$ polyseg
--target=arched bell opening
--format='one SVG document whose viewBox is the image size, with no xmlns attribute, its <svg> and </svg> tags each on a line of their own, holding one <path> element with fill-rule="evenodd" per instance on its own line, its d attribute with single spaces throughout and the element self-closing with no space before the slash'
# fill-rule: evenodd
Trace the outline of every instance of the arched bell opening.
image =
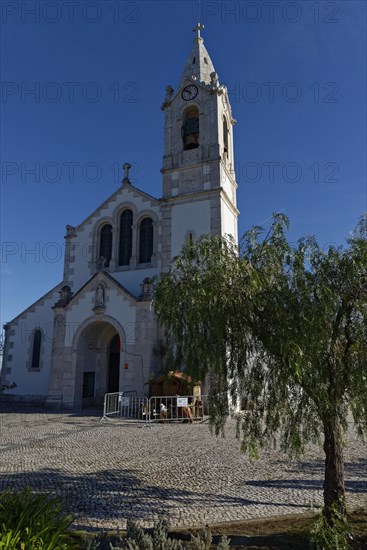
<svg viewBox="0 0 367 550">
<path fill-rule="evenodd" d="M 199 112 L 197 106 L 192 106 L 185 111 L 183 119 L 183 123 L 181 131 L 182 133 L 183 147 L 185 151 L 198 148 L 200 144 L 199 137 L 200 137 L 199 126 Z"/>
<path fill-rule="evenodd" d="M 228 161 L 229 155 L 229 133 L 227 120 L 225 116 L 223 116 L 223 145 L 224 159 Z"/>
</svg>

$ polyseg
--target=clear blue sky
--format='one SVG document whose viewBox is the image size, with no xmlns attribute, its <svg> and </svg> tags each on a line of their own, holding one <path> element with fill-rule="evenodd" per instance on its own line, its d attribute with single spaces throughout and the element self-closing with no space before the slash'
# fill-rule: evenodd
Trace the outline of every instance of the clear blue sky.
<svg viewBox="0 0 367 550">
<path fill-rule="evenodd" d="M 176 88 L 193 40 L 192 29 L 197 21 L 197 1 L 144 1 L 130 2 L 107 0 L 90 2 L 2 2 L 2 121 L 1 260 L 2 322 L 10 320 L 62 279 L 65 224 L 77 225 L 120 185 L 123 161 L 134 163 L 133 183 L 158 198 L 161 194 L 161 167 L 163 147 L 163 114 L 160 109 L 168 83 Z M 266 224 L 273 211 L 284 211 L 291 219 L 291 240 L 314 233 L 322 244 L 342 243 L 366 207 L 366 1 L 286 2 L 202 1 L 201 18 L 205 25 L 204 39 L 221 81 L 229 87 L 233 110 L 238 123 L 235 129 L 240 234 L 254 224 Z"/>
</svg>

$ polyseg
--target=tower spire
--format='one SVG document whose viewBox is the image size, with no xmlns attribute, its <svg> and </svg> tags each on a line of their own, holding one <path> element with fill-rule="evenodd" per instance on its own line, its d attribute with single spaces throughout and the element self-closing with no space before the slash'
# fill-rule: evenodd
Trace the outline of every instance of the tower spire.
<svg viewBox="0 0 367 550">
<path fill-rule="evenodd" d="M 215 70 L 212 62 L 204 44 L 204 41 L 201 35 L 201 31 L 204 29 L 204 25 L 199 21 L 193 31 L 196 35 L 194 39 L 194 43 L 188 58 L 187 59 L 181 79 L 180 87 L 189 81 L 196 80 L 198 83 L 211 84 L 211 75 Z M 200 6 L 199 11 L 200 13 Z"/>
</svg>

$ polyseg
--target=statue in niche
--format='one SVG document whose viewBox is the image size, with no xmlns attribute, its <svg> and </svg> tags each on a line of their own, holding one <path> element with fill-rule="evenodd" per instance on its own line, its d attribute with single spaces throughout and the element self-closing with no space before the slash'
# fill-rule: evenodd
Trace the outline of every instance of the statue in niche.
<svg viewBox="0 0 367 550">
<path fill-rule="evenodd" d="M 97 290 L 96 288 L 95 305 L 97 307 L 104 307 L 104 290 L 102 286 L 103 285 L 98 285 Z"/>
</svg>

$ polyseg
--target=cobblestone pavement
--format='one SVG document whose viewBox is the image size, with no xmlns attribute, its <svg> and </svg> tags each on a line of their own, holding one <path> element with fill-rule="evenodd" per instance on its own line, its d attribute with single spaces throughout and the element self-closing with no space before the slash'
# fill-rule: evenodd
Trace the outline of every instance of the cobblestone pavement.
<svg viewBox="0 0 367 550">
<path fill-rule="evenodd" d="M 43 413 L 31 411 L 27 413 L 0 413 L 0 490 L 8 486 L 21 488 L 27 483 L 35 490 L 50 491 L 60 495 L 75 518 L 75 527 L 87 529 L 124 527 L 128 518 L 139 520 L 144 526 L 149 526 L 162 515 L 168 517 L 174 527 L 197 526 L 212 523 L 310 511 L 310 507 L 319 507 L 322 502 L 323 456 L 321 448 L 310 447 L 301 461 L 290 460 L 287 456 L 277 451 L 263 453 L 259 460 L 251 462 L 239 449 L 239 442 L 235 437 L 235 422 L 228 420 L 225 438 L 212 436 L 207 424 L 155 424 L 150 428 L 141 429 L 141 425 L 114 420 L 101 422 L 98 416 Z M 357 440 L 351 427 L 345 452 L 348 505 L 352 508 L 367 504 L 367 446 Z"/>
</svg>

